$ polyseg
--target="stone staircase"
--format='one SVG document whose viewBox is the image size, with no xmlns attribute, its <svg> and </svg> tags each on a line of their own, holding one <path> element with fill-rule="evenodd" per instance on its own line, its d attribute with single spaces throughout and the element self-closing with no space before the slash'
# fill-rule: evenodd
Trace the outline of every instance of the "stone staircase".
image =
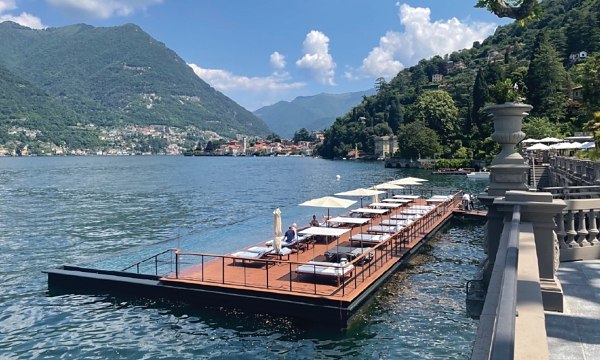
<svg viewBox="0 0 600 360">
<path fill-rule="evenodd" d="M 530 187 L 534 187 L 534 183 L 533 179 L 535 178 L 535 188 L 539 190 L 545 187 L 550 187 L 550 174 L 549 165 L 546 164 L 542 165 L 535 165 L 535 174 L 534 171 L 533 166 L 530 165 L 529 169 L 528 178 L 528 184 Z"/>
</svg>

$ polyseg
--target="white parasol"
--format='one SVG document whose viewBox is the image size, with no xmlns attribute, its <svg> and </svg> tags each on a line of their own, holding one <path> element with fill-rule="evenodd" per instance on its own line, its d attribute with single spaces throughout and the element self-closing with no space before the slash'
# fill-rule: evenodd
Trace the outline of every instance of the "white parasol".
<svg viewBox="0 0 600 360">
<path fill-rule="evenodd" d="M 279 253 L 281 249 L 281 239 L 282 235 L 281 224 L 281 212 L 279 208 L 275 208 L 277 209 L 272 213 L 274 214 L 274 218 L 273 229 L 275 237 L 273 243 L 273 247 L 276 253 Z"/>
<path fill-rule="evenodd" d="M 361 206 L 362 208 L 362 201 L 363 197 L 368 196 L 375 196 L 379 194 L 385 193 L 385 191 L 381 191 L 373 189 L 369 189 L 359 188 L 354 190 L 343 192 L 337 193 L 334 195 L 341 196 L 356 196 L 360 197 Z"/>
<path fill-rule="evenodd" d="M 380 190 L 386 190 L 386 192 L 390 190 L 397 190 L 404 189 L 404 187 L 397 185 L 390 183 L 392 182 L 386 182 L 388 183 L 384 183 L 373 186 L 373 189 Z M 377 196 L 374 196 L 373 198 L 373 202 L 378 202 L 378 200 Z"/>
<path fill-rule="evenodd" d="M 405 177 L 407 178 L 403 178 L 403 180 L 410 180 L 418 182 L 428 182 L 429 180 L 413 177 Z"/>
<path fill-rule="evenodd" d="M 357 202 L 352 200 L 343 199 L 329 196 L 325 196 L 327 197 L 318 198 L 307 201 L 298 205 L 302 206 L 306 206 L 317 207 L 328 208 L 328 218 L 329 216 L 329 208 L 346 208 Z"/>
<path fill-rule="evenodd" d="M 550 146 L 545 145 L 541 143 L 536 143 L 535 145 L 531 146 L 526 149 L 527 151 L 540 150 L 546 150 L 550 149 Z"/>
<path fill-rule="evenodd" d="M 534 139 L 528 138 L 530 139 L 526 139 L 521 142 L 525 143 L 536 143 L 540 142 L 540 140 Z"/>
<path fill-rule="evenodd" d="M 552 137 L 547 137 L 540 140 L 538 141 L 541 142 L 552 142 L 556 143 L 561 142 L 564 140 Z"/>
</svg>

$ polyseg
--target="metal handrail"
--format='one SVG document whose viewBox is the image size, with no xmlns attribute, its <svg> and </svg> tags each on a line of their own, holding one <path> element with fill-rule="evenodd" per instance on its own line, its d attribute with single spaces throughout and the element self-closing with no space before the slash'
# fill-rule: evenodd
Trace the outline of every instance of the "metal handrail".
<svg viewBox="0 0 600 360">
<path fill-rule="evenodd" d="M 519 227 L 521 215 L 521 205 L 518 204 L 513 207 L 513 214 L 506 252 L 503 275 L 493 333 L 493 337 L 491 347 L 491 360 L 499 360 L 514 359 L 515 332 L 517 311 L 517 292 L 518 270 L 519 242 Z"/>
<path fill-rule="evenodd" d="M 168 252 L 174 251 L 178 250 L 174 248 L 170 248 L 153 255 L 145 259 L 139 261 L 121 270 L 122 271 L 126 271 L 134 267 L 134 266 L 138 266 L 150 260 L 158 258 L 158 256 L 159 256 Z"/>
</svg>

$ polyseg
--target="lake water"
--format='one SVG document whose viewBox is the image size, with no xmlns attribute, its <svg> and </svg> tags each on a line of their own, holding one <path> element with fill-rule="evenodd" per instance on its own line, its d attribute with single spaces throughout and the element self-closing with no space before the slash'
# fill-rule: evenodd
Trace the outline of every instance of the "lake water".
<svg viewBox="0 0 600 360">
<path fill-rule="evenodd" d="M 477 323 L 465 315 L 464 284 L 475 275 L 477 264 L 482 257 L 482 222 L 455 221 L 440 232 L 420 256 L 393 277 L 362 310 L 346 331 L 334 331 L 292 319 L 245 313 L 239 310 L 190 308 L 187 304 L 97 295 L 52 295 L 48 293 L 46 275 L 41 271 L 66 264 L 97 266 L 107 269 L 119 269 L 160 249 L 179 246 L 185 251 L 227 253 L 262 241 L 272 235 L 272 211 L 280 206 L 284 228 L 294 222 L 306 226 L 314 213 L 320 218 L 326 210 L 296 206 L 306 200 L 360 187 L 366 187 L 403 176 L 417 176 L 432 180 L 424 186 L 448 187 L 479 192 L 487 183 L 454 176 L 437 177 L 424 170 L 408 169 L 384 169 L 382 162 L 329 161 L 320 159 L 285 157 L 269 158 L 138 156 L 134 157 L 88 157 L 0 158 L 0 358 L 96 358 L 100 359 L 179 358 L 376 358 L 469 358 Z"/>
</svg>

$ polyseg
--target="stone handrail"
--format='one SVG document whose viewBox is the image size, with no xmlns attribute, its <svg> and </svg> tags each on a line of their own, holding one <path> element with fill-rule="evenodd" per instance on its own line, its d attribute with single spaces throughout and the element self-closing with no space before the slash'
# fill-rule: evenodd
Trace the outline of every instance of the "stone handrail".
<svg viewBox="0 0 600 360">
<path fill-rule="evenodd" d="M 538 261 L 533 223 L 521 220 L 521 205 L 514 205 L 511 219 L 506 219 L 499 247 L 482 314 L 480 318 L 477 335 L 473 349 L 471 360 L 516 359 L 534 359 L 545 360 L 549 358 L 544 310 L 539 272 L 536 265 Z"/>
<path fill-rule="evenodd" d="M 564 201 L 568 205 L 561 213 L 557 214 L 556 220 L 557 224 L 556 233 L 558 239 L 560 250 L 560 261 L 590 260 L 595 259 L 600 259 L 600 243 L 597 236 L 600 232 L 598 228 L 598 217 L 600 210 L 600 199 L 573 199 Z"/>
</svg>

